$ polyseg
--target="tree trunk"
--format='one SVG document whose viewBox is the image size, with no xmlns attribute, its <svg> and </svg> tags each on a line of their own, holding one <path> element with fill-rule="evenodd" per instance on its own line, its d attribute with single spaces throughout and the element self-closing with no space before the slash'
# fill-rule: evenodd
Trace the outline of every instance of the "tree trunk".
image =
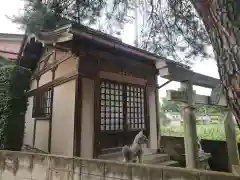
<svg viewBox="0 0 240 180">
<path fill-rule="evenodd" d="M 221 81 L 228 104 L 232 109 L 237 121 L 239 127 L 240 129 L 240 64 L 240 11 L 239 13 L 240 4 L 239 0 L 191 0 L 192 3 L 202 19 L 210 38 L 214 51 L 215 57 L 217 61 L 218 69 Z"/>
</svg>

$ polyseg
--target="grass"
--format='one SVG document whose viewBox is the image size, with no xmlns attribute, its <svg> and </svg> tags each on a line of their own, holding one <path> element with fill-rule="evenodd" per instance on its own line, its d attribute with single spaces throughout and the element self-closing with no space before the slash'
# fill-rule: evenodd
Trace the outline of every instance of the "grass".
<svg viewBox="0 0 240 180">
<path fill-rule="evenodd" d="M 197 135 L 198 135 L 200 139 L 215 140 L 219 140 L 224 141 L 226 140 L 224 126 L 223 124 L 207 124 L 205 125 L 197 125 Z M 161 129 L 162 134 L 168 136 L 174 136 L 183 137 L 184 135 L 184 129 L 182 125 L 181 126 L 163 127 Z M 238 142 L 240 142 L 240 132 L 238 128 L 236 126 L 237 138 Z"/>
</svg>

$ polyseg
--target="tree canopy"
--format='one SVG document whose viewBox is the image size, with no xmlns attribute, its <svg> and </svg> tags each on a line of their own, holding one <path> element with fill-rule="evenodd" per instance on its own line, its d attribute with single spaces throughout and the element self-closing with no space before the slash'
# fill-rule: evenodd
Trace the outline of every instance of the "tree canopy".
<svg viewBox="0 0 240 180">
<path fill-rule="evenodd" d="M 120 35 L 125 24 L 134 20 L 133 13 L 136 9 L 139 13 L 139 26 L 141 30 L 141 38 L 140 47 L 149 51 L 165 57 L 170 57 L 175 60 L 191 63 L 194 56 L 209 58 L 207 48 L 210 44 L 210 42 L 204 26 L 194 8 L 189 0 L 140 0 L 136 1 L 128 0 L 49 0 L 24 0 L 25 2 L 24 14 L 20 16 L 15 16 L 11 18 L 14 22 L 22 24 L 24 28 L 27 28 L 28 32 L 32 32 L 37 33 L 42 30 L 46 30 L 55 28 L 60 25 L 65 23 L 69 20 L 75 23 L 79 23 L 96 28 L 102 31 L 106 31 L 111 34 L 116 35 Z M 179 57 L 179 52 L 182 52 L 183 56 Z"/>
</svg>

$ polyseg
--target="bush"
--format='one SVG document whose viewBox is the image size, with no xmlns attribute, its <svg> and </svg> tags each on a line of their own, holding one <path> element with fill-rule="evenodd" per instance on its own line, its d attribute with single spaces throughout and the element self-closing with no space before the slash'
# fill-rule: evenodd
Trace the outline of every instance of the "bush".
<svg viewBox="0 0 240 180">
<path fill-rule="evenodd" d="M 17 66 L 13 65 L 7 65 L 0 67 L 0 149 L 16 150 L 20 150 L 23 142 L 24 130 L 24 120 L 25 112 L 27 108 L 27 98 L 25 93 L 28 89 L 31 75 L 30 71 L 22 67 Z"/>
</svg>

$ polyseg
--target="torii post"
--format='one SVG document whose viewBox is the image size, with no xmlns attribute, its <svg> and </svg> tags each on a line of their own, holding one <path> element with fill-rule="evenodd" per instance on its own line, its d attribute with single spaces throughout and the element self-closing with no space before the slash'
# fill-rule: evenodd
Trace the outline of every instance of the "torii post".
<svg viewBox="0 0 240 180">
<path fill-rule="evenodd" d="M 198 152 L 197 134 L 196 129 L 196 120 L 194 112 L 194 95 L 192 83 L 188 81 L 184 81 L 186 82 L 181 82 L 181 86 L 180 91 L 167 91 L 167 99 L 170 100 L 183 102 L 183 108 L 181 113 L 182 113 L 184 121 L 184 143 L 185 147 L 186 167 L 189 168 L 197 168 L 199 163 Z"/>
<path fill-rule="evenodd" d="M 196 119 L 194 109 L 194 104 L 214 105 L 227 107 L 226 102 L 221 90 L 220 85 L 213 90 L 211 96 L 197 95 L 193 90 L 193 84 L 189 81 L 181 82 L 181 87 L 179 91 L 169 90 L 167 92 L 167 99 L 173 101 L 178 101 L 183 103 L 182 113 L 184 121 L 184 142 L 185 146 L 186 168 L 198 168 L 199 164 L 198 149 L 197 140 L 196 123 Z M 232 113 L 226 107 L 227 113 L 225 119 L 225 129 L 228 151 L 229 163 L 230 167 L 239 163 L 239 158 L 236 137 L 235 125 L 234 125 L 232 117 Z"/>
</svg>

